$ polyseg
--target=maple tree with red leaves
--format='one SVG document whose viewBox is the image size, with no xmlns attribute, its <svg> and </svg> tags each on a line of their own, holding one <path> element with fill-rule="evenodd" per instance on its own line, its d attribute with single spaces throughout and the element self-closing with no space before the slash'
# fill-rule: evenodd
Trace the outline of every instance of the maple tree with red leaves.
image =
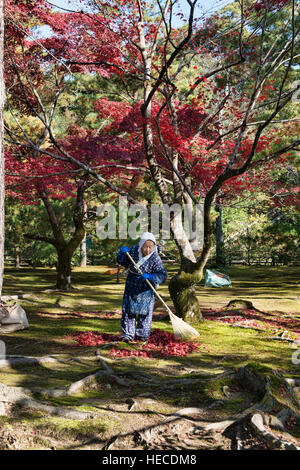
<svg viewBox="0 0 300 470">
<path fill-rule="evenodd" d="M 150 5 L 142 0 L 110 1 L 88 1 L 91 11 L 59 12 L 52 11 L 50 2 L 16 2 L 12 0 L 8 4 L 8 15 L 7 78 L 14 76 L 10 91 L 12 104 L 40 121 L 43 126 L 42 135 L 33 140 L 20 125 L 17 133 L 7 126 L 11 146 L 17 145 L 37 159 L 48 157 L 86 172 L 114 193 L 128 196 L 129 202 L 137 202 L 122 179 L 122 174 L 143 170 L 151 179 L 163 203 L 170 207 L 203 201 L 204 237 L 202 247 L 196 249 L 186 235 L 180 220 L 175 215 L 171 220 L 171 230 L 179 252 L 181 262 L 180 271 L 170 280 L 169 289 L 177 314 L 189 321 L 202 316 L 193 286 L 201 279 L 210 252 L 215 224 L 214 206 L 217 197 L 261 185 L 267 172 L 275 166 L 284 164 L 289 152 L 300 146 L 294 134 L 289 141 L 282 142 L 276 124 L 280 123 L 280 114 L 291 101 L 296 89 L 290 89 L 288 78 L 295 63 L 297 30 L 294 1 L 248 2 L 246 7 L 241 3 L 238 23 L 227 29 L 219 31 L 207 22 L 195 18 L 196 0 L 186 0 L 190 12 L 184 27 L 173 28 L 174 11 L 172 1 L 158 2 L 159 10 L 150 20 L 145 14 Z M 63 94 L 67 77 L 77 72 L 99 74 L 103 79 L 117 80 L 126 97 L 112 100 L 103 89 L 103 97 L 93 104 L 99 118 L 104 124 L 99 139 L 79 129 L 76 135 L 58 139 L 53 130 L 53 115 L 58 101 Z M 289 33 L 284 45 L 266 42 L 270 26 L 269 18 L 283 9 L 288 7 Z M 27 14 L 38 23 L 50 26 L 53 32 L 52 36 L 36 41 L 20 31 L 17 12 L 22 13 L 21 28 L 31 29 Z M 53 89 L 45 94 L 47 105 L 43 102 L 39 93 L 43 91 L 46 70 L 53 83 Z M 272 84 L 272 79 L 280 73 L 281 79 L 275 90 Z M 185 85 L 181 84 L 182 76 L 189 77 Z M 11 13 L 16 11 L 17 15 L 12 22 Z"/>
<path fill-rule="evenodd" d="M 8 196 L 19 199 L 23 204 L 37 204 L 39 200 L 43 201 L 53 233 L 52 237 L 47 236 L 39 229 L 34 233 L 24 235 L 28 238 L 52 244 L 57 251 L 57 277 L 56 288 L 68 291 L 71 287 L 71 261 L 74 253 L 85 235 L 85 226 L 88 218 L 84 210 L 84 199 L 87 190 L 95 181 L 86 170 L 94 166 L 101 168 L 104 175 L 111 172 L 106 170 L 109 159 L 114 163 L 117 156 L 120 162 L 120 153 L 124 154 L 124 161 L 128 162 L 129 153 L 124 142 L 116 137 L 110 139 L 108 145 L 104 148 L 100 137 L 93 137 L 92 132 L 81 128 L 75 124 L 70 124 L 67 128 L 63 139 L 57 141 L 67 153 L 82 163 L 82 170 L 72 163 L 64 155 L 58 156 L 54 154 L 55 146 L 52 142 L 52 127 L 58 101 L 65 89 L 66 68 L 60 61 L 56 62 L 51 74 L 45 73 L 45 69 L 53 55 L 50 51 L 58 48 L 59 42 L 52 39 L 46 54 L 42 43 L 34 41 L 31 30 L 34 25 L 45 24 L 45 18 L 51 19 L 49 7 L 46 2 L 7 2 L 6 15 L 7 25 L 6 30 L 7 34 L 5 54 L 8 65 L 5 70 L 7 83 L 11 83 L 8 89 L 10 122 L 5 122 L 9 145 L 6 149 L 6 191 Z M 74 233 L 65 235 L 51 200 L 65 200 L 70 197 L 76 198 L 72 210 L 74 226 Z M 56 17 L 51 25 L 55 31 L 60 27 Z M 73 40 L 69 35 L 70 44 L 65 48 L 69 51 Z"/>
</svg>

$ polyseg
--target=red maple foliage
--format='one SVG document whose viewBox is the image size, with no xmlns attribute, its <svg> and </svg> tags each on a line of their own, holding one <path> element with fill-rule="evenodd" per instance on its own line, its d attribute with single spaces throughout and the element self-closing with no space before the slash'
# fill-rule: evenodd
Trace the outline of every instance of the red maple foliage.
<svg viewBox="0 0 300 470">
<path fill-rule="evenodd" d="M 110 352 L 110 355 L 116 357 L 127 357 L 132 356 L 154 358 L 176 356 L 185 356 L 195 351 L 200 347 L 200 343 L 181 341 L 175 338 L 174 334 L 160 329 L 156 329 L 151 332 L 146 344 L 143 345 L 141 349 L 130 349 L 113 347 Z M 104 344 L 108 342 L 115 342 L 122 341 L 120 335 L 102 333 L 95 331 L 89 331 L 70 334 L 69 337 L 76 341 L 78 346 L 95 346 Z"/>
<path fill-rule="evenodd" d="M 139 3 L 142 10 L 147 3 L 130 0 L 119 2 L 113 0 L 97 2 L 97 13 L 69 12 L 58 12 L 53 10 L 50 4 L 43 0 L 37 2 L 8 0 L 6 4 L 7 18 L 7 56 L 11 65 L 6 68 L 6 79 L 11 85 L 11 99 L 20 111 L 33 115 L 41 112 L 38 96 L 32 90 L 32 86 L 43 86 L 45 79 L 44 71 L 48 68 L 64 76 L 69 73 L 96 73 L 105 78 L 119 76 L 124 82 L 128 79 L 142 80 L 143 61 L 139 49 Z M 221 138 L 223 120 L 231 119 L 233 125 L 242 121 L 244 112 L 241 103 L 247 106 L 250 98 L 247 93 L 237 93 L 233 86 L 231 96 L 226 99 L 226 92 L 223 85 L 224 75 L 221 70 L 213 79 L 202 74 L 192 77 L 187 94 L 191 99 L 187 102 L 174 93 L 173 112 L 163 97 L 163 82 L 159 80 L 154 84 L 155 90 L 161 92 L 152 96 L 151 115 L 155 156 L 159 165 L 168 173 L 173 169 L 165 155 L 166 150 L 179 156 L 179 172 L 192 177 L 191 190 L 197 196 L 204 197 L 227 167 L 236 145 L 236 137 Z M 108 121 L 99 138 L 93 137 L 92 132 L 75 125 L 69 126 L 63 139 L 57 141 L 63 151 L 82 164 L 101 167 L 101 176 L 108 180 L 126 173 L 117 165 L 146 165 L 143 131 L 145 120 L 140 109 L 144 100 L 126 101 L 113 101 L 104 96 L 93 104 L 99 119 Z M 264 168 L 227 179 L 222 188 L 223 195 L 239 194 L 246 189 L 252 191 L 258 187 L 267 189 L 275 183 L 265 173 L 277 164 L 284 165 L 286 160 L 281 158 L 266 163 Z M 51 163 L 51 157 L 47 158 L 40 154 L 41 163 L 35 165 L 28 146 L 16 149 L 24 156 L 18 160 L 8 147 L 6 156 L 9 170 L 15 165 L 18 173 L 25 176 L 50 173 L 53 166 L 57 172 L 75 168 L 75 164 Z M 26 194 L 35 194 L 44 181 L 50 188 L 54 197 L 61 197 L 73 194 L 70 179 L 63 185 L 63 178 L 53 178 L 38 181 L 34 179 L 22 185 Z M 242 167 L 251 153 L 253 138 L 250 131 L 245 132 L 239 146 L 239 155 L 232 167 L 233 170 Z M 226 102 L 222 110 L 222 120 L 217 113 L 208 125 L 204 125 L 212 110 L 207 107 L 207 93 L 212 93 L 216 103 L 223 98 Z M 155 42 L 161 23 L 157 21 L 149 22 L 144 21 L 145 42 L 149 46 Z M 159 75 L 166 58 L 166 49 L 158 41 L 156 51 L 153 57 L 153 74 Z M 261 135 L 256 147 L 256 155 L 268 150 L 277 137 L 274 131 Z M 262 0 L 250 4 L 252 9 L 259 10 L 268 8 L 281 9 L 287 0 L 266 1 Z M 47 25 L 53 33 L 45 38 L 34 39 L 31 29 L 35 25 Z M 207 53 L 217 56 L 219 52 L 207 51 L 196 35 L 190 41 L 195 50 L 205 58 Z M 258 98 L 258 102 L 266 101 L 273 89 L 272 82 L 266 81 Z M 28 78 L 21 83 L 13 78 L 19 69 Z M 213 22 L 203 30 L 212 37 L 215 33 Z M 172 40 L 179 41 L 181 32 L 174 30 Z M 64 84 L 62 79 L 55 87 L 57 92 L 63 89 Z M 21 181 L 10 176 L 7 180 L 8 185 Z M 233 51 L 228 48 L 224 53 L 229 61 Z M 46 149 L 54 155 L 57 149 L 53 146 Z M 13 190 L 12 195 L 17 196 L 19 191 Z M 210 108 L 215 104 L 211 99 Z M 22 171 L 21 167 L 28 155 Z"/>
</svg>

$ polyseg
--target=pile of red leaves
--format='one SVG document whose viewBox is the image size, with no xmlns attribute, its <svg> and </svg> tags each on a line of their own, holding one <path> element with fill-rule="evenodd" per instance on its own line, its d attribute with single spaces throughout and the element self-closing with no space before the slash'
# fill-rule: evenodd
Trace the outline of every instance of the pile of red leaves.
<svg viewBox="0 0 300 470">
<path fill-rule="evenodd" d="M 287 315 L 280 315 L 279 313 L 263 312 L 257 310 L 244 308 L 240 308 L 239 310 L 212 310 L 208 309 L 202 312 L 203 317 L 208 320 L 214 320 L 238 326 L 241 325 L 263 330 L 275 330 L 279 331 L 284 330 L 288 330 L 296 335 L 296 338 L 300 338 L 300 320 Z"/>
<path fill-rule="evenodd" d="M 142 351 L 128 351 L 131 353 L 140 352 L 142 357 L 156 358 L 158 357 L 181 356 L 186 356 L 194 351 L 199 348 L 200 344 L 198 343 L 181 341 L 175 338 L 174 334 L 160 329 L 155 329 L 150 335 L 147 342 L 143 347 Z M 115 352 L 111 351 L 111 355 L 115 355 Z M 130 355 L 136 355 L 134 354 L 127 354 Z"/>
<path fill-rule="evenodd" d="M 76 347 L 77 346 L 94 346 L 101 345 L 105 343 L 113 342 L 117 342 L 120 341 L 120 335 L 109 334 L 105 333 L 100 333 L 96 331 L 86 331 L 88 332 L 71 333 L 68 337 L 74 339 L 77 343 Z"/>
<path fill-rule="evenodd" d="M 176 356 L 185 356 L 195 351 L 200 345 L 200 343 L 180 341 L 175 338 L 174 334 L 161 330 L 155 329 L 150 335 L 146 344 L 143 344 L 141 349 L 128 349 L 115 347 L 110 350 L 110 355 L 116 357 L 123 357 L 134 356 L 139 357 L 154 358 Z M 94 346 L 101 345 L 105 343 L 122 341 L 120 335 L 101 333 L 94 331 L 74 333 L 68 336 L 76 341 L 78 346 Z M 135 345 L 141 343 L 134 343 Z"/>
<path fill-rule="evenodd" d="M 109 354 L 115 357 L 123 357 L 134 356 L 152 358 L 157 358 L 175 356 L 185 356 L 193 352 L 198 349 L 200 345 L 200 343 L 180 341 L 175 338 L 174 334 L 161 330 L 155 329 L 150 335 L 146 344 L 144 344 L 142 350 L 137 350 L 119 349 L 113 348 Z"/>
</svg>

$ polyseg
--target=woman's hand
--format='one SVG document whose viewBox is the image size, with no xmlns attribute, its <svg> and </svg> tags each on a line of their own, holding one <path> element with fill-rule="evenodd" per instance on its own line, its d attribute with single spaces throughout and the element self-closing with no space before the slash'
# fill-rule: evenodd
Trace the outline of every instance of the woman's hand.
<svg viewBox="0 0 300 470">
<path fill-rule="evenodd" d="M 129 252 L 129 248 L 126 246 L 121 246 L 120 251 L 121 253 L 126 254 L 124 253 Z"/>
<path fill-rule="evenodd" d="M 154 281 L 154 274 L 148 273 L 143 273 L 140 277 L 144 280 L 148 279 L 150 281 Z"/>
</svg>

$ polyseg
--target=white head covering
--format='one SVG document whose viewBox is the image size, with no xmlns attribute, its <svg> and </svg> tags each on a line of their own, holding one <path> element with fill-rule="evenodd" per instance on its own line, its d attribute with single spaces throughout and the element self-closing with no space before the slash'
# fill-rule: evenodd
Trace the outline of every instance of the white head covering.
<svg viewBox="0 0 300 470">
<path fill-rule="evenodd" d="M 154 235 L 150 232 L 144 232 L 141 237 L 140 241 L 139 242 L 139 249 L 138 247 L 139 255 L 139 259 L 137 263 L 136 262 L 137 266 L 141 266 L 154 252 L 157 252 L 156 241 L 156 239 Z M 147 240 L 148 240 L 152 241 L 155 245 L 155 247 L 153 251 L 148 255 L 147 256 L 143 256 L 141 249 L 143 245 Z"/>
</svg>

